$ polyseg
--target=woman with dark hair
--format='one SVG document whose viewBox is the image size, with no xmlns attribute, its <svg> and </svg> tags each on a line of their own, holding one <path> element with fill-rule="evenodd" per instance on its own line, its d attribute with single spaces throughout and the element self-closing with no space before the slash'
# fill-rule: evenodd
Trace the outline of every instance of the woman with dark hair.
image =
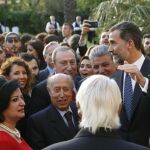
<svg viewBox="0 0 150 150">
<path fill-rule="evenodd" d="M 92 75 L 93 75 L 93 71 L 91 63 L 88 56 L 83 56 L 81 59 L 79 69 L 80 76 L 84 78 L 89 76 Z"/>
<path fill-rule="evenodd" d="M 25 114 L 24 110 L 25 104 L 23 96 L 20 89 L 20 86 L 17 80 L 6 81 L 8 80 L 4 79 L 6 78 L 0 77 L 0 119 L 0 149 L 3 150 L 31 150 L 31 149 L 21 136 L 19 131 L 16 129 L 16 125 L 19 120 L 25 116 Z"/>
<path fill-rule="evenodd" d="M 44 60 L 43 53 L 44 46 L 42 42 L 40 40 L 34 39 L 36 40 L 30 40 L 27 44 L 27 53 L 31 54 L 39 60 L 39 66 L 40 70 L 45 68 L 46 66 L 46 64 Z"/>
<path fill-rule="evenodd" d="M 18 57 L 12 57 L 10 58 L 9 58 L 3 63 L 1 67 L 1 71 L 0 74 L 4 76 L 9 80 L 13 80 L 15 79 L 19 82 L 21 91 L 23 94 L 24 99 L 26 104 L 25 109 L 26 117 L 20 120 L 18 126 L 18 130 L 19 128 L 21 132 L 23 137 L 25 137 L 26 122 L 28 117 L 29 111 L 29 104 L 31 99 L 30 96 L 30 92 L 31 86 L 30 88 L 31 78 L 31 73 L 28 66 L 25 62 L 25 61 Z"/>
</svg>

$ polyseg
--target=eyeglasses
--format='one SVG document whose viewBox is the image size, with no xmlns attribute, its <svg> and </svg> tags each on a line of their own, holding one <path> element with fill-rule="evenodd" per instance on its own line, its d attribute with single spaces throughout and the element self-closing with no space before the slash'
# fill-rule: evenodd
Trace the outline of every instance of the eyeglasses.
<svg viewBox="0 0 150 150">
<path fill-rule="evenodd" d="M 6 41 L 10 43 L 14 43 L 12 42 L 17 43 L 19 42 L 19 38 L 17 37 L 7 37 L 7 40 Z"/>
</svg>

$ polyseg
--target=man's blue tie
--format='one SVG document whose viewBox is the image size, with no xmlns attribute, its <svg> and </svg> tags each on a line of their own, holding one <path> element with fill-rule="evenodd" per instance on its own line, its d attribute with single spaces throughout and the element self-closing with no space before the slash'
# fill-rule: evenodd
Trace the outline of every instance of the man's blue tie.
<svg viewBox="0 0 150 150">
<path fill-rule="evenodd" d="M 124 103 L 127 115 L 129 122 L 131 118 L 132 108 L 133 93 L 132 85 L 131 78 L 129 75 L 130 74 L 126 74 L 124 85 Z"/>
</svg>

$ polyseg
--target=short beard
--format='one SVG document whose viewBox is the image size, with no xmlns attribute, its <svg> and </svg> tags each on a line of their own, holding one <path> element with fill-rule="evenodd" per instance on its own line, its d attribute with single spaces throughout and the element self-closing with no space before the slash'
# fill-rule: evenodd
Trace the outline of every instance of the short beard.
<svg viewBox="0 0 150 150">
<path fill-rule="evenodd" d="M 124 60 L 117 55 L 113 55 L 113 59 L 114 63 L 120 65 L 124 64 Z"/>
</svg>

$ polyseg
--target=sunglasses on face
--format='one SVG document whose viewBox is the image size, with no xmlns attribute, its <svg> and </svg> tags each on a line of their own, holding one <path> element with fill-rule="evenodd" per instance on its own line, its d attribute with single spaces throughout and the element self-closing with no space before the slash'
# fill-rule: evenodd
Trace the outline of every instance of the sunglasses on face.
<svg viewBox="0 0 150 150">
<path fill-rule="evenodd" d="M 16 37 L 8 37 L 7 40 L 7 42 L 12 43 L 14 42 L 15 43 L 19 42 L 19 39 Z"/>
</svg>

